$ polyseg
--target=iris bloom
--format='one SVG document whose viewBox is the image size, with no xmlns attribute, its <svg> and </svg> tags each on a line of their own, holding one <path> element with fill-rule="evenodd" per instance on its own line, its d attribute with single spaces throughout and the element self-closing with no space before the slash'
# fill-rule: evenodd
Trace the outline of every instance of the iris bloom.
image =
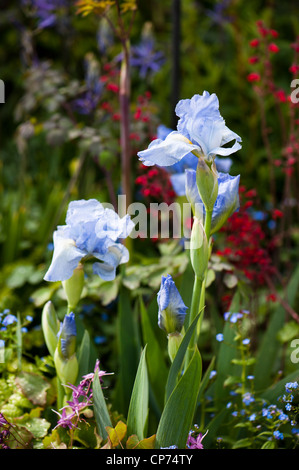
<svg viewBox="0 0 299 470">
<path fill-rule="evenodd" d="M 185 195 L 186 175 L 186 170 L 191 169 L 196 170 L 198 163 L 198 157 L 191 152 L 184 157 L 179 161 L 172 166 L 164 168 L 170 174 L 170 178 L 173 188 L 177 195 L 177 196 L 181 196 Z M 226 158 L 221 158 L 215 157 L 215 162 L 217 171 L 225 173 L 229 173 L 232 163 L 232 159 L 228 157 Z M 157 135 L 158 139 L 164 140 L 173 130 L 163 125 L 159 125 L 157 131 Z"/>
<path fill-rule="evenodd" d="M 211 234 L 215 233 L 222 227 L 225 222 L 239 207 L 239 185 L 240 175 L 236 176 L 232 176 L 226 173 L 219 173 L 218 178 L 218 194 L 213 209 L 211 227 Z M 204 218 L 205 210 L 203 203 L 199 194 L 196 179 L 196 171 L 192 170 L 186 170 L 186 186 L 185 191 L 190 204 L 191 204 L 194 215 Z"/>
<path fill-rule="evenodd" d="M 179 119 L 176 131 L 171 132 L 164 140 L 160 139 L 156 139 L 150 143 L 148 149 L 139 152 L 138 156 L 145 166 L 159 165 L 160 166 L 170 166 L 179 162 L 190 152 L 209 161 L 213 161 L 216 155 L 227 156 L 235 152 L 241 148 L 241 138 L 227 127 L 219 111 L 219 101 L 215 94 L 210 95 L 206 90 L 202 95 L 195 95 L 190 99 L 180 100 L 176 107 L 175 111 Z M 234 140 L 232 147 L 222 147 L 226 144 Z"/>
<path fill-rule="evenodd" d="M 171 276 L 169 273 L 166 277 L 162 276 L 161 285 L 158 294 L 157 298 L 159 310 L 158 315 L 158 324 L 160 328 L 165 330 L 167 333 L 180 332 L 183 326 L 185 318 L 187 308 L 184 303 L 176 286 Z"/>
<path fill-rule="evenodd" d="M 46 281 L 64 281 L 70 278 L 81 260 L 85 260 L 89 258 L 94 258 L 98 261 L 93 264 L 93 271 L 105 280 L 114 280 L 117 266 L 128 261 L 129 257 L 129 253 L 126 247 L 122 244 L 118 242 L 119 239 L 126 238 L 134 227 L 133 223 L 128 215 L 121 218 L 111 209 L 105 208 L 96 199 L 85 200 L 74 201 L 69 204 L 66 219 L 66 225 L 60 226 L 59 225 L 53 236 L 54 246 L 54 251 L 51 264 L 44 278 Z"/>
</svg>

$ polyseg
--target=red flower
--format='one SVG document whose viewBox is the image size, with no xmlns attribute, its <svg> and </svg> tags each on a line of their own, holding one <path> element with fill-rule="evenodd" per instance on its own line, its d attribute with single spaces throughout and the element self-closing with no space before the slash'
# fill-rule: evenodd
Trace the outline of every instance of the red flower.
<svg viewBox="0 0 299 470">
<path fill-rule="evenodd" d="M 107 88 L 109 90 L 115 93 L 118 93 L 119 92 L 119 88 L 118 85 L 117 85 L 113 83 L 108 83 Z"/>
<path fill-rule="evenodd" d="M 276 38 L 280 35 L 279 34 L 276 30 L 272 29 L 270 29 L 269 32 L 272 36 L 272 37 Z"/>
<path fill-rule="evenodd" d="M 253 73 L 251 73 L 247 76 L 247 80 L 250 82 L 252 82 L 259 81 L 260 79 L 260 75 L 257 73 L 251 72 Z"/>
<path fill-rule="evenodd" d="M 269 294 L 266 296 L 266 300 L 269 301 L 276 302 L 277 300 L 277 298 L 275 294 Z"/>
<path fill-rule="evenodd" d="M 249 63 L 254 64 L 258 62 L 259 60 L 259 58 L 257 56 L 253 56 L 248 59 Z"/>
<path fill-rule="evenodd" d="M 250 46 L 253 47 L 253 48 L 258 46 L 260 42 L 259 39 L 254 39 L 250 41 Z"/>
<path fill-rule="evenodd" d="M 274 43 L 270 43 L 272 44 L 269 44 L 268 48 L 270 52 L 276 53 L 279 52 L 279 47 Z"/>
<path fill-rule="evenodd" d="M 293 74 L 295 75 L 295 73 L 296 75 L 299 69 L 299 66 L 295 64 L 294 63 L 291 67 L 290 65 L 289 71 Z"/>
<path fill-rule="evenodd" d="M 274 220 L 278 218 L 282 218 L 283 216 L 283 212 L 277 209 L 274 209 L 272 213 L 272 217 Z"/>
<path fill-rule="evenodd" d="M 157 176 L 159 172 L 158 171 L 157 169 L 152 169 L 150 170 L 149 170 L 148 174 L 149 178 L 151 178 Z"/>
</svg>

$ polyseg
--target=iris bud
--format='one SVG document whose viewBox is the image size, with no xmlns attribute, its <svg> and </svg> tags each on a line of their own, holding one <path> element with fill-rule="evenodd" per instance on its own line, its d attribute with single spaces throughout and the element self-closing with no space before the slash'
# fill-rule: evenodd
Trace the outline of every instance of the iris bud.
<svg viewBox="0 0 299 470">
<path fill-rule="evenodd" d="M 218 175 L 215 162 L 212 162 L 210 167 L 204 159 L 200 158 L 197 167 L 196 174 L 196 178 L 198 190 L 201 198 L 204 204 L 206 211 L 212 211 L 217 198 L 218 192 Z"/>
<path fill-rule="evenodd" d="M 84 285 L 84 275 L 83 266 L 80 262 L 74 270 L 72 276 L 68 279 L 62 282 L 63 288 L 65 292 L 67 299 L 69 311 L 73 311 L 76 307 L 81 297 L 82 292 Z"/>
<path fill-rule="evenodd" d="M 167 274 L 167 277 L 162 276 L 161 286 L 157 298 L 159 310 L 158 315 L 158 326 L 162 329 L 168 334 L 176 332 L 180 332 L 183 326 L 185 318 L 187 308 L 184 303 L 176 286 L 171 276 Z"/>
<path fill-rule="evenodd" d="M 203 226 L 201 220 L 194 216 L 194 220 L 191 233 L 190 246 L 190 257 L 192 266 L 194 271 L 196 275 L 200 280 L 204 280 L 206 270 L 208 265 L 209 255 L 209 246 L 206 234 Z"/>
<path fill-rule="evenodd" d="M 74 384 L 77 378 L 79 369 L 78 362 L 76 355 L 76 333 L 75 316 L 72 312 L 68 315 L 66 315 L 60 329 L 58 336 L 58 343 L 54 355 L 54 361 L 57 374 L 62 384 L 65 385 L 68 383 Z"/>
<path fill-rule="evenodd" d="M 53 358 L 58 341 L 57 337 L 60 327 L 60 323 L 58 319 L 53 305 L 51 301 L 48 301 L 45 305 L 42 312 L 42 328 L 44 336 L 45 341 L 50 354 Z"/>
</svg>

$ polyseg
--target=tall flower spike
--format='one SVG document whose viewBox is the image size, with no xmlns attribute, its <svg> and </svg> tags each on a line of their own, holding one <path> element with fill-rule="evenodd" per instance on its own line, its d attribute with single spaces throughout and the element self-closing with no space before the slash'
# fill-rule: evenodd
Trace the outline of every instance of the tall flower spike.
<svg viewBox="0 0 299 470">
<path fill-rule="evenodd" d="M 177 130 L 168 134 L 165 140 L 159 139 L 153 140 L 147 149 L 139 152 L 138 155 L 143 164 L 147 166 L 155 165 L 162 166 L 170 166 L 175 164 L 182 160 L 189 152 L 193 152 L 195 155 L 208 161 L 213 161 L 216 155 L 227 156 L 237 151 L 241 148 L 241 138 L 227 127 L 219 111 L 219 101 L 215 94 L 210 95 L 206 90 L 202 95 L 195 95 L 190 99 L 181 100 L 177 105 L 175 111 L 179 118 Z M 226 144 L 234 140 L 235 142 L 232 147 L 222 147 Z"/>
<path fill-rule="evenodd" d="M 58 319 L 53 305 L 51 301 L 48 301 L 45 305 L 42 312 L 42 327 L 45 340 L 48 349 L 53 358 L 57 345 L 57 336 L 60 328 L 60 324 Z"/>
<path fill-rule="evenodd" d="M 51 264 L 44 278 L 46 281 L 65 281 L 70 278 L 80 262 L 91 257 L 98 261 L 93 264 L 93 271 L 105 280 L 114 280 L 116 273 L 117 265 L 127 262 L 129 258 L 129 253 L 127 249 L 123 244 L 118 242 L 119 239 L 128 237 L 134 226 L 128 214 L 121 219 L 112 209 L 104 208 L 101 203 L 94 199 L 86 200 L 72 201 L 69 205 L 66 218 L 66 225 L 58 226 L 53 236 L 54 242 L 54 251 Z"/>
</svg>

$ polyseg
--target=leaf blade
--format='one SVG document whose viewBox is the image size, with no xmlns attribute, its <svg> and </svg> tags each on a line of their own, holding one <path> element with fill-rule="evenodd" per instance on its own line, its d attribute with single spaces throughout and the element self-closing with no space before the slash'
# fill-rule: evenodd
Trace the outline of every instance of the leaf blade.
<svg viewBox="0 0 299 470">
<path fill-rule="evenodd" d="M 179 448 L 185 448 L 189 432 L 191 428 L 197 401 L 198 392 L 201 378 L 201 359 L 197 347 L 185 372 L 168 399 L 165 406 L 158 426 L 156 438 L 156 448 L 167 447 L 171 445 L 175 445 Z"/>
</svg>

